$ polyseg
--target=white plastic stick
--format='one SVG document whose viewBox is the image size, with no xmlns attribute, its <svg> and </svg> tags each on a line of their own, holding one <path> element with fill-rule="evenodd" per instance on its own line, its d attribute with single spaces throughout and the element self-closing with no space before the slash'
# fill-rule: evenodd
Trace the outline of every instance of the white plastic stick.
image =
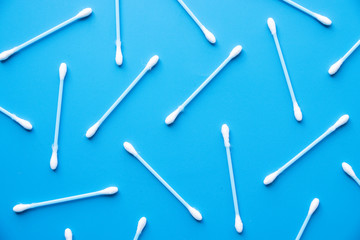
<svg viewBox="0 0 360 240">
<path fill-rule="evenodd" d="M 117 65 L 121 66 L 123 61 L 123 57 L 121 49 L 120 31 L 120 22 L 119 5 L 119 0 L 115 0 L 116 19 L 116 58 L 115 58 Z"/>
<path fill-rule="evenodd" d="M 31 39 L 24 43 L 9 50 L 3 51 L 5 52 L 0 53 L 0 61 L 4 61 L 5 60 L 15 53 L 35 42 L 62 28 L 72 23 L 77 20 L 84 18 L 88 16 L 92 13 L 92 9 L 90 8 L 86 8 L 81 11 L 75 16 L 54 27 L 39 35 Z"/>
<path fill-rule="evenodd" d="M 25 211 L 29 209 L 45 206 L 50 205 L 66 202 L 71 201 L 87 198 L 103 195 L 112 195 L 118 192 L 118 188 L 116 187 L 109 187 L 102 190 L 94 192 L 79 195 L 68 197 L 52 200 L 37 203 L 25 204 L 18 204 L 13 207 L 13 211 L 17 213 L 20 213 Z"/>
<path fill-rule="evenodd" d="M 154 55 L 149 61 L 146 66 L 136 78 L 121 95 L 114 103 L 105 113 L 92 127 L 90 127 L 86 133 L 86 137 L 89 138 L 93 137 L 94 135 L 97 131 L 100 126 L 105 120 L 112 112 L 125 97 L 147 72 L 151 70 L 157 63 L 159 59 L 158 55 Z"/>
<path fill-rule="evenodd" d="M 243 230 L 243 224 L 239 213 L 237 197 L 235 184 L 233 170 L 231 156 L 230 150 L 229 133 L 229 127 L 225 124 L 223 124 L 221 130 L 224 139 L 224 143 L 226 150 L 230 177 L 232 193 L 234 206 L 235 214 L 235 228 L 238 233 L 241 233 Z"/>
<path fill-rule="evenodd" d="M 210 43 L 215 44 L 216 40 L 215 36 L 206 28 L 204 26 L 197 18 L 187 6 L 182 0 L 178 0 L 178 1 L 180 4 L 194 21 L 199 27 L 202 31 L 206 38 Z"/>
<path fill-rule="evenodd" d="M 315 198 L 311 203 L 308 213 L 298 234 L 296 238 L 296 240 L 299 240 L 301 237 L 311 217 L 318 207 L 319 205 L 319 199 L 317 198 Z"/>
<path fill-rule="evenodd" d="M 243 48 L 239 45 L 233 49 L 229 55 L 220 65 L 200 86 L 195 90 L 187 100 L 183 103 L 173 112 L 165 119 L 165 124 L 170 125 L 175 121 L 178 116 L 184 109 L 198 94 L 221 70 L 234 58 L 238 55 L 239 55 Z"/>
<path fill-rule="evenodd" d="M 138 240 L 139 237 L 146 225 L 147 221 L 148 220 L 144 217 L 143 217 L 139 220 L 136 232 L 134 239 L 134 240 Z"/>
<path fill-rule="evenodd" d="M 137 152 L 133 146 L 128 142 L 124 142 L 124 148 L 131 154 L 136 158 L 153 174 L 169 191 L 186 207 L 190 213 L 197 221 L 201 221 L 202 220 L 202 216 L 200 212 L 194 208 L 189 205 L 170 185 L 147 163 Z"/>
<path fill-rule="evenodd" d="M 285 62 L 282 52 L 277 35 L 275 22 L 272 18 L 268 18 L 267 23 L 272 35 L 274 39 L 277 50 L 280 60 L 283 70 L 287 84 L 289 90 L 293 105 L 293 109 L 295 118 L 298 122 L 302 121 L 302 113 L 300 108 L 297 102 L 292 86 L 290 79 Z"/>
<path fill-rule="evenodd" d="M 52 155 L 50 161 L 50 166 L 52 170 L 56 170 L 58 163 L 58 158 L 57 154 L 58 148 L 58 139 L 60 122 L 61 110 L 62 101 L 63 89 L 63 85 L 64 81 L 67 71 L 67 66 L 64 62 L 60 65 L 59 72 L 60 82 L 59 87 L 58 104 L 57 109 L 56 122 L 55 129 L 54 142 L 52 146 Z"/>
<path fill-rule="evenodd" d="M 330 67 L 328 72 L 330 75 L 334 75 L 339 69 L 347 58 L 358 48 L 360 44 L 360 40 L 358 40 L 355 44 L 346 54 Z"/>
<path fill-rule="evenodd" d="M 309 10 L 306 8 L 290 0 L 281 0 L 283 1 L 294 7 L 307 14 L 314 18 L 324 25 L 326 26 L 330 26 L 332 23 L 332 21 L 328 18 L 324 16 Z"/>
<path fill-rule="evenodd" d="M 354 181 L 355 179 L 355 181 L 360 187 L 360 180 L 356 175 L 354 171 L 350 165 L 348 163 L 344 162 L 342 163 L 342 167 L 345 173 L 349 175 Z"/>
<path fill-rule="evenodd" d="M 317 144 L 330 134 L 340 127 L 341 126 L 347 123 L 349 119 L 349 115 L 342 115 L 344 116 L 340 117 L 338 121 L 327 130 L 319 137 L 308 146 L 304 149 L 288 162 L 283 166 L 276 171 L 268 175 L 264 180 L 264 184 L 267 185 L 271 184 L 279 175 L 296 161 L 315 146 Z"/>
<path fill-rule="evenodd" d="M 72 235 L 73 237 L 72 232 L 68 227 L 65 231 L 65 239 L 68 240 L 72 240 Z"/>
<path fill-rule="evenodd" d="M 30 131 L 31 129 L 32 131 L 32 126 L 30 122 L 26 120 L 20 118 L 14 114 L 1 107 L 0 108 L 0 112 L 1 112 L 10 118 L 14 121 L 16 122 L 25 129 Z"/>
</svg>

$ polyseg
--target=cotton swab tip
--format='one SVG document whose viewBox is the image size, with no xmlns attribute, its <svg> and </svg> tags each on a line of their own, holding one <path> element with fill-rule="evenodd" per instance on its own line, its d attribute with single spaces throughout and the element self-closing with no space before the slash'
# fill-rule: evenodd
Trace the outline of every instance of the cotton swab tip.
<svg viewBox="0 0 360 240">
<path fill-rule="evenodd" d="M 202 220 L 202 216 L 200 212 L 194 208 L 192 207 L 191 207 L 188 209 L 190 213 L 197 221 L 201 221 Z"/>
<path fill-rule="evenodd" d="M 224 143 L 227 148 L 230 144 L 229 143 L 229 127 L 225 124 L 223 124 L 221 128 L 221 132 L 223 136 L 224 140 Z"/>
<path fill-rule="evenodd" d="M 65 239 L 68 240 L 72 240 L 72 231 L 68 228 L 66 229 L 65 230 Z"/>
<path fill-rule="evenodd" d="M 17 122 L 19 124 L 24 128 L 27 130 L 30 130 L 28 131 L 32 130 L 33 127 L 29 121 L 22 119 L 14 115 L 13 116 L 13 120 Z"/>
<path fill-rule="evenodd" d="M 116 187 L 109 187 L 103 190 L 101 190 L 101 193 L 107 195 L 112 195 L 117 193 L 118 192 L 118 188 Z"/>
<path fill-rule="evenodd" d="M 345 173 L 346 173 L 353 178 L 357 177 L 356 176 L 355 172 L 354 171 L 350 165 L 348 163 L 344 162 L 342 163 L 342 167 Z"/>
<path fill-rule="evenodd" d="M 79 19 L 84 18 L 90 15 L 91 13 L 92 15 L 92 9 L 90 8 L 86 8 L 84 9 L 77 14 L 76 17 L 77 18 Z"/>
<path fill-rule="evenodd" d="M 235 222 L 235 228 L 238 233 L 242 233 L 243 229 L 243 224 L 239 215 L 236 215 Z"/>
<path fill-rule="evenodd" d="M 138 155 L 138 154 L 132 144 L 128 142 L 124 142 L 124 143 L 123 145 L 126 150 L 127 151 L 131 154 L 135 156 Z"/>
<path fill-rule="evenodd" d="M 273 173 L 268 175 L 268 177 L 267 175 L 263 182 L 265 185 L 268 185 L 272 183 L 277 177 L 279 175 L 277 171 Z"/>
<path fill-rule="evenodd" d="M 237 45 L 230 53 L 229 57 L 232 58 L 234 58 L 240 54 L 242 50 L 242 46 L 241 45 Z"/>
<path fill-rule="evenodd" d="M 349 119 L 349 115 L 346 114 L 341 117 L 339 119 L 334 125 L 335 128 L 338 128 L 343 125 L 347 123 Z"/>
<path fill-rule="evenodd" d="M 56 170 L 56 169 L 58 165 L 58 160 L 57 153 L 58 152 L 54 151 L 53 150 L 50 162 L 50 166 L 52 170 Z"/>
<path fill-rule="evenodd" d="M 137 232 L 139 234 L 142 232 L 146 225 L 147 221 L 146 217 L 142 217 L 139 221 L 138 224 L 136 233 Z"/>
<path fill-rule="evenodd" d="M 302 117 L 303 118 L 301 110 L 299 106 L 297 105 L 299 104 L 294 104 L 294 113 L 295 117 L 298 122 L 302 121 Z"/>
<path fill-rule="evenodd" d="M 30 204 L 18 204 L 13 207 L 13 211 L 17 213 L 20 213 L 29 209 L 31 206 Z"/>
<path fill-rule="evenodd" d="M 11 50 L 7 50 L 1 53 L 0 54 L 0 61 L 3 61 L 7 59 L 12 55 L 15 53 L 14 49 L 9 49 Z"/>
<path fill-rule="evenodd" d="M 123 57 L 122 53 L 121 48 L 122 47 L 118 46 L 116 48 L 116 55 L 115 60 L 117 65 L 120 66 L 122 65 L 123 61 Z"/>
<path fill-rule="evenodd" d="M 86 135 L 87 138 L 89 138 L 93 137 L 96 132 L 98 129 L 100 125 L 101 124 L 97 122 L 96 124 L 95 124 L 87 130 Z"/>
<path fill-rule="evenodd" d="M 147 70 L 150 70 L 158 63 L 159 57 L 160 56 L 156 55 L 152 57 L 147 64 L 146 67 Z"/>
<path fill-rule="evenodd" d="M 183 108 L 179 107 L 174 111 L 170 114 L 170 115 L 166 117 L 165 122 L 167 125 L 171 125 L 176 119 L 178 115 L 182 112 Z"/>
<path fill-rule="evenodd" d="M 339 60 L 335 63 L 329 68 L 328 72 L 330 75 L 334 75 L 336 72 L 337 74 L 337 72 L 343 63 L 343 60 L 341 59 Z"/>
<path fill-rule="evenodd" d="M 61 63 L 60 67 L 59 68 L 59 74 L 60 80 L 64 80 L 67 72 L 67 65 L 65 63 Z"/>
<path fill-rule="evenodd" d="M 319 199 L 317 198 L 315 198 L 311 203 L 308 214 L 311 215 L 315 212 L 319 205 Z"/>
<path fill-rule="evenodd" d="M 275 22 L 273 18 L 268 18 L 267 23 L 270 30 L 272 34 L 272 35 L 276 34 L 276 26 Z"/>
<path fill-rule="evenodd" d="M 317 14 L 316 17 L 317 20 L 321 23 L 326 26 L 330 26 L 332 23 L 332 21 L 328 18 L 324 16 Z"/>
<path fill-rule="evenodd" d="M 205 36 L 210 43 L 214 44 L 216 43 L 216 39 L 215 37 L 209 30 L 204 27 L 202 30 Z"/>
</svg>

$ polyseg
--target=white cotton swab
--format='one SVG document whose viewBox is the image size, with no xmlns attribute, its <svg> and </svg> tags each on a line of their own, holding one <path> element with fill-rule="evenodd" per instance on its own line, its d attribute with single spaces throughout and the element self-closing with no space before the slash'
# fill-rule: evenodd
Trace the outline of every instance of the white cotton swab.
<svg viewBox="0 0 360 240">
<path fill-rule="evenodd" d="M 20 118 L 14 114 L 1 107 L 0 108 L 0 112 L 1 112 L 10 118 L 14 121 L 16 122 L 25 129 L 30 131 L 31 129 L 32 131 L 32 126 L 30 122 L 26 120 Z"/>
<path fill-rule="evenodd" d="M 306 8 L 290 0 L 281 0 L 296 8 L 303 12 L 304 12 L 317 20 L 321 23 L 326 26 L 330 26 L 332 23 L 332 21 L 328 18 L 324 16 L 309 10 Z"/>
<path fill-rule="evenodd" d="M 133 146 L 128 142 L 124 142 L 124 148 L 131 154 L 136 158 L 153 174 L 169 191 L 184 205 L 193 217 L 195 219 L 198 221 L 202 221 L 202 216 L 200 212 L 194 208 L 189 205 L 170 185 L 147 163 L 137 152 Z"/>
<path fill-rule="evenodd" d="M 120 21 L 119 4 L 119 0 L 115 0 L 116 19 L 116 56 L 115 58 L 117 65 L 121 66 L 123 61 L 123 57 L 121 49 L 120 31 Z"/>
<path fill-rule="evenodd" d="M 356 175 L 354 171 L 350 165 L 348 163 L 344 162 L 342 163 L 342 167 L 345 173 L 349 175 L 354 181 L 355 179 L 355 181 L 360 187 L 360 180 Z"/>
<path fill-rule="evenodd" d="M 39 40 L 60 29 L 80 19 L 84 18 L 88 16 L 92 13 L 92 9 L 90 8 L 86 8 L 81 11 L 75 16 L 54 27 L 39 35 L 33 38 L 22 44 L 4 52 L 0 53 L 0 61 L 4 61 L 5 60 L 15 53 L 26 47 Z"/>
<path fill-rule="evenodd" d="M 194 21 L 199 27 L 202 31 L 206 38 L 211 44 L 215 44 L 216 40 L 215 36 L 206 28 L 204 26 L 197 18 L 187 6 L 182 0 L 177 0 L 180 4 Z"/>
<path fill-rule="evenodd" d="M 79 195 L 68 197 L 52 200 L 37 203 L 25 204 L 18 204 L 13 207 L 13 211 L 17 213 L 20 213 L 26 211 L 26 210 L 44 206 L 56 204 L 87 198 L 103 195 L 112 195 L 118 192 L 118 188 L 116 187 L 108 187 L 108 188 L 98 191 Z"/>
<path fill-rule="evenodd" d="M 62 101 L 63 89 L 63 85 L 64 81 L 67 71 L 67 66 L 64 62 L 60 65 L 59 72 L 60 81 L 59 88 L 58 102 L 57 111 L 56 122 L 55 129 L 54 142 L 52 146 L 52 155 L 50 161 L 50 166 L 52 170 L 56 170 L 58 163 L 58 158 L 57 154 L 58 150 L 58 139 L 60 122 L 61 110 Z"/>
<path fill-rule="evenodd" d="M 136 232 L 134 239 L 135 240 L 137 240 L 145 227 L 147 222 L 147 219 L 144 217 L 143 217 L 139 220 Z"/>
<path fill-rule="evenodd" d="M 72 236 L 72 232 L 68 227 L 65 231 L 65 239 L 68 240 L 72 240 L 73 234 Z"/>
<path fill-rule="evenodd" d="M 193 92 L 192 95 L 173 112 L 165 119 L 165 124 L 170 125 L 175 121 L 178 116 L 184 109 L 199 93 L 222 69 L 234 58 L 238 55 L 239 55 L 243 48 L 239 45 L 233 49 L 229 55 L 213 73 Z"/>
<path fill-rule="evenodd" d="M 311 217 L 318 207 L 319 205 L 319 199 L 317 198 L 315 198 L 311 203 L 308 213 L 304 222 L 296 238 L 296 240 L 299 240 L 301 237 Z"/>
<path fill-rule="evenodd" d="M 154 55 L 149 61 L 146 66 L 136 78 L 129 86 L 114 103 L 98 121 L 91 127 L 90 127 L 86 133 L 86 137 L 89 138 L 93 137 L 94 135 L 97 131 L 100 126 L 105 120 L 112 112 L 125 97 L 140 80 L 142 77 L 156 65 L 159 59 L 158 55 Z"/>
<path fill-rule="evenodd" d="M 327 130 L 319 137 L 308 146 L 304 149 L 288 162 L 283 166 L 276 171 L 268 175 L 264 180 L 264 184 L 267 185 L 271 184 L 279 175 L 296 161 L 315 146 L 317 144 L 330 134 L 343 125 L 347 123 L 349 119 L 349 115 L 344 115 L 338 119 L 338 121 Z"/>
<path fill-rule="evenodd" d="M 243 230 L 243 224 L 239 213 L 237 197 L 235 184 L 233 170 L 231 156 L 230 150 L 229 133 L 229 127 L 225 124 L 223 124 L 221 130 L 224 139 L 224 143 L 226 150 L 230 177 L 232 193 L 234 205 L 235 213 L 235 228 L 238 233 L 241 233 Z"/>
<path fill-rule="evenodd" d="M 302 113 L 300 108 L 297 102 L 292 86 L 290 79 L 285 62 L 282 52 L 277 35 L 275 22 L 273 18 L 268 18 L 267 23 L 272 35 L 274 39 L 277 50 L 280 60 L 283 70 L 292 101 L 293 105 L 293 109 L 295 118 L 298 122 L 302 121 Z"/>
<path fill-rule="evenodd" d="M 329 68 L 328 72 L 330 75 L 334 75 L 339 69 L 347 58 L 358 48 L 360 44 L 360 40 L 358 40 L 352 48 L 341 58 Z"/>
</svg>

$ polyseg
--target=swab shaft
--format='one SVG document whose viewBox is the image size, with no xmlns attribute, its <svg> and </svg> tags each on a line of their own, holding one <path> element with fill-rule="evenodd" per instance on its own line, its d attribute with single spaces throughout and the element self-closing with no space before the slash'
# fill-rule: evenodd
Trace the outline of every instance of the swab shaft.
<svg viewBox="0 0 360 240">
<path fill-rule="evenodd" d="M 360 186 L 360 179 L 356 176 L 354 177 L 353 178 L 358 185 Z"/>
<path fill-rule="evenodd" d="M 139 231 L 138 233 L 137 231 L 134 237 L 134 240 L 138 240 L 138 239 L 140 235 Z"/>
<path fill-rule="evenodd" d="M 115 4 L 116 16 L 116 35 L 117 41 L 120 41 L 120 19 L 119 14 L 120 16 L 119 11 L 119 0 L 115 0 Z"/>
<path fill-rule="evenodd" d="M 239 215 L 238 203 L 237 199 L 236 188 L 234 178 L 232 162 L 231 158 L 230 147 L 226 147 L 226 149 L 228 164 L 230 177 L 231 185 L 232 192 L 234 205 L 235 215 Z"/>
<path fill-rule="evenodd" d="M 358 48 L 360 44 L 360 40 L 358 40 L 355 44 L 342 58 L 343 62 L 344 61 Z"/>
<path fill-rule="evenodd" d="M 178 0 L 178 1 L 185 10 L 189 15 L 201 29 L 205 27 L 203 25 L 192 12 L 182 0 Z"/>
<path fill-rule="evenodd" d="M 58 142 L 59 128 L 60 122 L 61 108 L 62 104 L 63 88 L 64 81 L 62 78 L 60 81 L 59 89 L 58 104 L 57 109 L 56 124 L 55 129 L 54 142 L 53 147 L 56 148 L 58 147 Z"/>
<path fill-rule="evenodd" d="M 283 1 L 304 12 L 314 17 L 315 17 L 316 14 L 308 9 L 290 0 L 283 0 Z"/>
<path fill-rule="evenodd" d="M 14 114 L 11 113 L 5 109 L 1 107 L 0 106 L 0 111 L 4 114 L 11 118 L 12 120 L 14 118 Z"/>
<path fill-rule="evenodd" d="M 300 240 L 301 237 L 311 217 L 311 214 L 308 214 L 302 225 L 302 226 L 296 238 L 296 240 Z"/>
</svg>

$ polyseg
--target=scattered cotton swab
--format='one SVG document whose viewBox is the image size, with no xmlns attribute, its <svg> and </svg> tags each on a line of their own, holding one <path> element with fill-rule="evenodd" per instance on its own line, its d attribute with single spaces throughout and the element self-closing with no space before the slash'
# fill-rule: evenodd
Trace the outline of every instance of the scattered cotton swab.
<svg viewBox="0 0 360 240">
<path fill-rule="evenodd" d="M 165 119 L 165 123 L 168 125 L 172 124 L 176 119 L 177 117 L 184 109 L 198 94 L 221 70 L 234 58 L 242 51 L 242 47 L 239 45 L 233 49 L 229 55 L 213 73 L 193 92 L 192 95 L 173 112 Z"/>
<path fill-rule="evenodd" d="M 114 103 L 105 113 L 92 127 L 90 127 L 86 133 L 86 137 L 89 138 L 93 137 L 94 135 L 97 131 L 100 126 L 111 113 L 125 97 L 132 89 L 144 75 L 154 67 L 157 63 L 159 59 L 158 55 L 154 55 L 149 61 L 146 66 L 136 78 L 129 86 Z"/>
<path fill-rule="evenodd" d="M 319 199 L 317 198 L 315 198 L 311 203 L 308 213 L 304 222 L 296 238 L 296 240 L 299 240 L 301 237 L 311 217 L 318 207 L 319 205 Z"/>
<path fill-rule="evenodd" d="M 344 162 L 342 163 L 342 167 L 345 173 L 347 174 L 352 178 L 354 179 L 352 180 L 356 180 L 355 181 L 360 187 L 360 180 L 356 175 L 354 171 L 350 165 L 348 163 Z"/>
<path fill-rule="evenodd" d="M 330 67 L 328 72 L 330 75 L 334 75 L 339 69 L 347 58 L 358 48 L 360 44 L 360 40 L 358 40 L 355 44 L 346 54 Z"/>
<path fill-rule="evenodd" d="M 311 11 L 304 7 L 290 0 L 281 0 L 283 1 L 294 7 L 307 14 L 314 18 L 324 25 L 326 26 L 330 26 L 332 23 L 332 21 L 328 18 L 312 11 Z"/>
<path fill-rule="evenodd" d="M 144 217 L 143 217 L 139 220 L 136 232 L 134 239 L 135 240 L 137 240 L 145 227 L 147 222 L 147 219 Z"/>
<path fill-rule="evenodd" d="M 210 43 L 215 44 L 216 40 L 215 36 L 206 28 L 204 26 L 197 18 L 187 6 L 182 0 L 178 0 L 178 1 L 185 10 L 194 21 L 199 27 L 202 31 L 206 38 Z"/>
<path fill-rule="evenodd" d="M 108 187 L 108 188 L 98 191 L 79 195 L 68 197 L 52 200 L 42 202 L 27 204 L 18 204 L 13 207 L 13 211 L 17 213 L 20 213 L 25 211 L 29 209 L 51 205 L 66 202 L 82 199 L 87 198 L 103 195 L 112 195 L 118 192 L 118 188 L 116 187 Z"/>
<path fill-rule="evenodd" d="M 68 227 L 65 231 L 65 239 L 68 240 L 72 240 L 72 235 L 73 237 L 72 232 Z"/>
<path fill-rule="evenodd" d="M 92 9 L 90 8 L 86 8 L 81 11 L 75 16 L 54 27 L 39 35 L 31 39 L 24 43 L 9 50 L 3 51 L 5 52 L 0 53 L 0 61 L 4 61 L 5 60 L 15 53 L 35 42 L 58 30 L 72 23 L 77 20 L 84 18 L 88 16 L 92 13 Z"/>
<path fill-rule="evenodd" d="M 119 0 L 115 0 L 116 19 L 116 57 L 115 59 L 118 66 L 122 65 L 123 59 L 123 57 L 121 49 L 120 31 L 120 22 L 119 5 Z"/>
<path fill-rule="evenodd" d="M 292 100 L 293 106 L 294 115 L 297 121 L 302 121 L 302 113 L 300 108 L 297 102 L 292 86 L 290 79 L 285 62 L 281 49 L 277 35 L 275 22 L 272 18 L 268 18 L 267 23 L 272 35 L 274 39 L 277 50 L 280 60 L 283 70 L 286 80 L 290 94 Z"/>
<path fill-rule="evenodd" d="M 64 81 L 67 71 L 67 66 L 64 62 L 60 65 L 59 72 L 60 81 L 59 90 L 58 101 L 57 112 L 55 130 L 54 142 L 52 146 L 52 154 L 50 162 L 50 166 L 52 170 L 56 170 L 58 163 L 58 158 L 57 154 L 58 148 L 58 139 L 60 122 L 61 110 L 62 101 L 63 89 L 63 85 Z"/>
<path fill-rule="evenodd" d="M 0 108 L 0 112 L 1 112 L 7 116 L 9 117 L 20 125 L 25 129 L 30 131 L 31 129 L 32 131 L 32 126 L 30 122 L 26 120 L 20 118 L 14 114 L 1 107 Z"/>
<path fill-rule="evenodd" d="M 128 142 L 124 142 L 124 148 L 131 154 L 136 158 L 153 174 L 169 191 L 186 207 L 190 213 L 196 220 L 200 221 L 202 220 L 202 216 L 200 212 L 194 208 L 189 205 L 170 185 L 147 163 L 137 152 L 133 146 Z"/>
<path fill-rule="evenodd" d="M 308 146 L 304 149 L 288 162 L 283 166 L 276 171 L 268 175 L 264 180 L 264 184 L 267 185 L 271 184 L 279 175 L 296 161 L 315 146 L 317 144 L 330 134 L 340 127 L 341 126 L 347 123 L 349 119 L 349 115 L 342 115 L 336 123 L 327 130 L 319 137 Z"/>
<path fill-rule="evenodd" d="M 221 130 L 224 140 L 224 144 L 226 149 L 228 164 L 230 177 L 231 185 L 232 192 L 234 205 L 235 213 L 235 228 L 238 233 L 241 233 L 243 230 L 243 224 L 241 220 L 239 212 L 238 205 L 236 190 L 234 178 L 232 163 L 230 150 L 229 133 L 229 129 L 227 125 L 223 123 Z"/>
</svg>

